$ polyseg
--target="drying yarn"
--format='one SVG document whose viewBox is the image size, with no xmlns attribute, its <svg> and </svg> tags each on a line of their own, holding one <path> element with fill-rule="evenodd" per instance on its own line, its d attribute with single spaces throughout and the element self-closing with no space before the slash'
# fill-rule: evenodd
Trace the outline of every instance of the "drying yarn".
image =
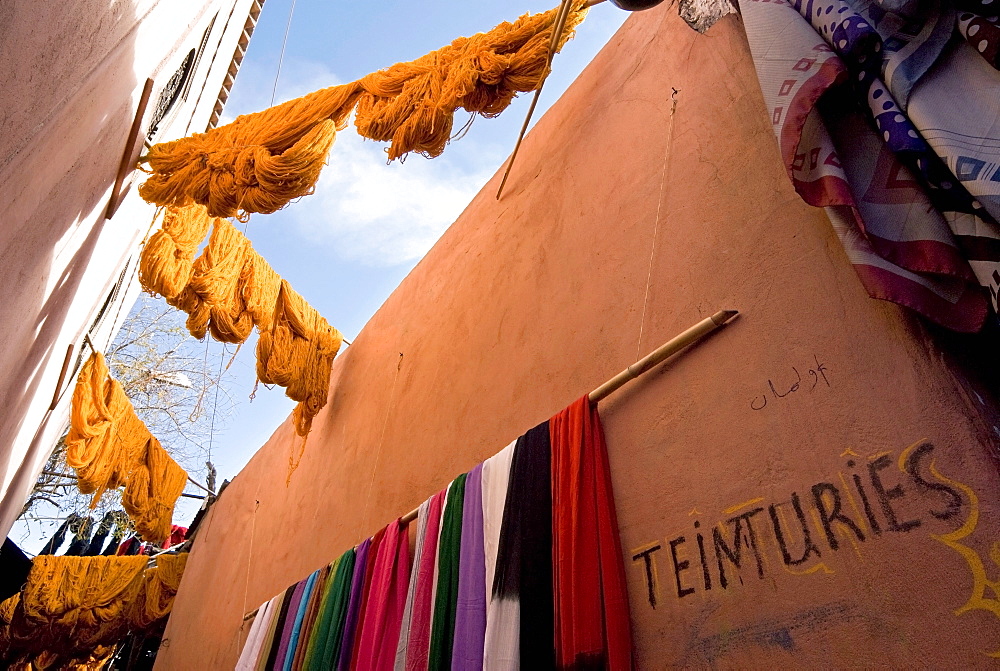
<svg viewBox="0 0 1000 671">
<path fill-rule="evenodd" d="M 182 207 L 165 209 L 162 227 L 152 235 L 146 243 L 140 257 L 139 276 L 142 286 L 172 301 L 189 285 L 193 271 L 193 262 L 197 249 L 206 236 L 212 221 L 204 207 L 195 204 Z"/>
<path fill-rule="evenodd" d="M 517 93 L 535 90 L 546 76 L 550 38 L 558 8 L 544 13 L 523 16 L 514 22 L 504 22 L 488 32 L 457 40 L 412 62 L 400 63 L 368 75 L 352 83 L 330 87 L 253 114 L 240 116 L 230 124 L 174 141 L 154 145 L 145 157 L 151 175 L 140 188 L 140 195 L 149 202 L 164 206 L 181 206 L 196 202 L 206 206 L 210 216 L 238 216 L 244 222 L 252 212 L 271 213 L 293 200 L 312 192 L 338 129 L 343 130 L 353 110 L 357 131 L 366 138 L 391 143 L 387 150 L 390 161 L 415 151 L 430 158 L 440 155 L 452 134 L 454 112 L 460 108 L 490 118 L 504 111 Z M 573 0 L 564 29 L 555 49 L 560 50 L 586 15 L 585 0 Z"/>
<path fill-rule="evenodd" d="M 123 507 L 133 520 L 137 533 L 148 542 L 160 542 L 169 536 L 173 509 L 187 479 L 187 474 L 167 453 L 138 417 L 122 386 L 110 376 L 103 354 L 95 351 L 81 369 L 72 399 L 71 424 L 66 440 L 66 461 L 77 473 L 79 490 L 86 494 L 93 493 L 91 508 L 95 507 L 106 490 L 124 486 Z"/>
<path fill-rule="evenodd" d="M 114 652 L 116 644 L 130 631 L 143 631 L 170 612 L 187 559 L 186 554 L 157 556 L 155 568 L 147 568 L 148 558 L 144 556 L 79 557 L 43 555 L 35 558 L 26 583 L 20 592 L 0 604 L 0 662 L 13 669 L 99 669 Z"/>
</svg>

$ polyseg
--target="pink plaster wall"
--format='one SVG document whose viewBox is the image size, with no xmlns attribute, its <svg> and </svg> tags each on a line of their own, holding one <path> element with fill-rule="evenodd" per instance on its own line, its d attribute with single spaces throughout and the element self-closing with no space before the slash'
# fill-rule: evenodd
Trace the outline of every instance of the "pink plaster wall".
<svg viewBox="0 0 1000 671">
<path fill-rule="evenodd" d="M 330 398 L 286 487 L 289 457 L 299 449 L 288 422 L 281 426 L 215 504 L 198 535 L 158 660 L 158 669 L 232 668 L 246 633 L 241 616 L 443 487 L 452 479 L 676 333 L 721 308 L 738 308 L 740 320 L 602 403 L 621 527 L 639 666 L 650 669 L 678 666 L 986 666 L 1000 646 L 1000 603 L 984 581 L 998 570 L 989 553 L 1000 529 L 987 409 L 918 322 L 897 307 L 867 298 L 821 210 L 809 208 L 794 194 L 782 169 L 738 17 L 726 17 L 706 35 L 696 34 L 665 5 L 632 18 L 527 138 L 502 201 L 494 201 L 498 176 L 491 181 L 334 364 Z M 791 499 L 797 492 L 817 555 L 786 566 L 769 515 L 773 503 L 792 559 L 804 550 Z M 863 541 L 842 520 L 831 522 L 832 542 L 827 538 L 813 494 L 817 490 L 831 513 L 833 488 Z M 739 570 L 714 549 L 713 528 L 731 545 L 737 523 L 743 540 Z M 702 533 L 711 588 L 706 588 L 697 542 Z M 872 521 L 863 513 L 855 473 L 872 507 Z M 723 589 L 717 558 L 722 556 L 728 584 Z M 930 439 L 933 451 L 906 448 Z M 671 87 L 680 90 L 671 117 Z"/>
</svg>

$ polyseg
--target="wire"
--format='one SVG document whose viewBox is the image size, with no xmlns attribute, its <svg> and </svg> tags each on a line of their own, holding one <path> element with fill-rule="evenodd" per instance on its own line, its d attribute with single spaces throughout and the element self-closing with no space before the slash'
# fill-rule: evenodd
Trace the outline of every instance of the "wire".
<svg viewBox="0 0 1000 671">
<path fill-rule="evenodd" d="M 273 106 L 276 93 L 276 89 L 284 56 L 291 23 L 295 8 L 296 0 L 292 0 L 280 53 L 277 69 L 273 86 L 270 104 L 269 106 Z"/>
</svg>

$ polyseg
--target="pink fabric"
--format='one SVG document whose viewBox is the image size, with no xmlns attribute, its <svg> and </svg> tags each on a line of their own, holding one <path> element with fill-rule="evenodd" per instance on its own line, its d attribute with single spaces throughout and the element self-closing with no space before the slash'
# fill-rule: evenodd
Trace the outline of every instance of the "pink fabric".
<svg viewBox="0 0 1000 671">
<path fill-rule="evenodd" d="M 408 529 L 397 520 L 387 527 L 375 558 L 368 603 L 364 619 L 361 623 L 357 653 L 355 660 L 357 668 L 369 671 L 393 671 L 396 647 L 399 636 L 409 583 L 410 567 Z"/>
<path fill-rule="evenodd" d="M 417 581 L 405 667 L 407 671 L 426 671 L 428 667 L 433 607 L 434 571 L 441 517 L 446 491 L 442 490 L 433 496 L 430 500 L 425 544 L 416 576 Z"/>
</svg>

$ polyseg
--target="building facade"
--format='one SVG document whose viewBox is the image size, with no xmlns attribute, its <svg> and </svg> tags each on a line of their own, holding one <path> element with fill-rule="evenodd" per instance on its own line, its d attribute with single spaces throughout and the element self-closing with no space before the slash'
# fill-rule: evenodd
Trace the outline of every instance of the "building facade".
<svg viewBox="0 0 1000 671">
<path fill-rule="evenodd" d="M 202 131 L 217 124 L 261 10 L 262 0 L 87 0 L 42 6 L 37 3 L 0 2 L 0 261 L 0 281 L 7 291 L 0 305 L 0 490 L 0 532 L 8 533 L 49 454 L 68 426 L 69 404 L 76 373 L 93 347 L 106 349 L 139 291 L 136 276 L 139 246 L 153 228 L 155 209 L 137 196 L 136 185 L 141 179 L 134 167 L 145 146 Z"/>
</svg>

